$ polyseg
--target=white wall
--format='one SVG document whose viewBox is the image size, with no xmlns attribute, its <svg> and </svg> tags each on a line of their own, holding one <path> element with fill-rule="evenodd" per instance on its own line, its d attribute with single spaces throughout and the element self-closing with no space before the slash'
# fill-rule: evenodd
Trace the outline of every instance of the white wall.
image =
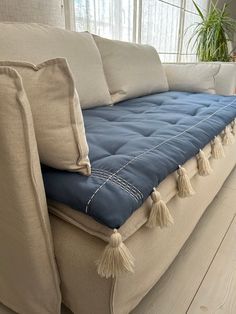
<svg viewBox="0 0 236 314">
<path fill-rule="evenodd" d="M 63 5 L 62 6 L 63 0 L 0 0 L 0 21 L 22 22 L 31 23 L 29 22 L 41 23 L 50 25 L 64 28 L 65 24 Z"/>
<path fill-rule="evenodd" d="M 218 0 L 218 6 L 222 8 L 224 4 L 225 3 L 230 2 L 229 6 L 229 10 L 231 17 L 235 18 L 236 20 L 236 0 L 227 1 L 223 0 Z"/>
<path fill-rule="evenodd" d="M 224 3 L 226 3 L 230 2 L 229 4 L 229 8 L 228 10 L 230 14 L 230 16 L 235 19 L 236 19 L 236 0 L 227 1 L 223 0 L 218 0 L 218 5 L 221 9 L 223 7 Z M 235 34 L 234 47 L 236 46 L 236 32 Z M 217 0 L 213 0 L 216 2 L 217 2 Z"/>
</svg>

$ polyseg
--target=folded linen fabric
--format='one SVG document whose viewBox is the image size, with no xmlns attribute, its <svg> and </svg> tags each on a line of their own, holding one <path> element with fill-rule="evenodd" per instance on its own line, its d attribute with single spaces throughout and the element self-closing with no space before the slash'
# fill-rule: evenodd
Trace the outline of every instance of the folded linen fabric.
<svg viewBox="0 0 236 314">
<path fill-rule="evenodd" d="M 61 58 L 46 61 L 38 65 L 34 65 L 26 62 L 4 61 L 0 61 L 0 66 L 8 66 L 15 69 L 20 75 L 30 103 L 32 111 L 38 148 L 41 162 L 49 166 L 59 169 L 79 172 L 86 175 L 90 175 L 90 164 L 88 156 L 88 147 L 85 134 L 83 119 L 78 96 L 76 91 L 71 73 L 66 60 Z"/>
</svg>

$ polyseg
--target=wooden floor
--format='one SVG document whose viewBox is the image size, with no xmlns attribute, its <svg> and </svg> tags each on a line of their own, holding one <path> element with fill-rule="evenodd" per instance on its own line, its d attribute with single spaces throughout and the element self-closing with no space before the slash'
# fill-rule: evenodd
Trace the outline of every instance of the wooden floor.
<svg viewBox="0 0 236 314">
<path fill-rule="evenodd" d="M 236 314 L 236 168 L 224 185 L 221 191 L 205 213 L 191 236 L 169 269 L 158 283 L 148 294 L 132 313 L 133 314 L 199 314 L 203 313 L 214 314 Z M 10 310 L 0 306 L 0 314 L 14 314 Z M 71 312 L 63 308 L 61 314 L 70 314 Z M 77 313 L 80 314 L 92 314 L 90 313 Z M 102 313 L 91 313 L 94 314 L 104 314 Z"/>
</svg>

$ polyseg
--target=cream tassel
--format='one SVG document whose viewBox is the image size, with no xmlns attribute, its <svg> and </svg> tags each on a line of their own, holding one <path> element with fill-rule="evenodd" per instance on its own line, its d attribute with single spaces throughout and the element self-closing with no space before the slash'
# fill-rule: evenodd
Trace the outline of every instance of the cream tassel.
<svg viewBox="0 0 236 314">
<path fill-rule="evenodd" d="M 221 140 L 220 141 L 219 137 L 215 137 L 214 141 L 212 143 L 212 157 L 215 159 L 220 159 L 224 157 L 225 157 L 224 149 L 222 145 Z"/>
<path fill-rule="evenodd" d="M 234 120 L 231 124 L 232 130 L 232 134 L 235 135 L 236 135 L 236 119 L 234 119 Z"/>
<path fill-rule="evenodd" d="M 210 165 L 210 163 L 204 152 L 205 151 L 200 150 L 198 156 L 197 154 L 198 171 L 198 172 L 200 176 L 207 176 L 211 174 L 212 173 L 212 169 Z"/>
<path fill-rule="evenodd" d="M 230 145 L 234 143 L 234 139 L 233 134 L 232 134 L 229 126 L 227 126 L 224 131 L 223 138 L 222 142 L 223 142 L 224 145 Z"/>
<path fill-rule="evenodd" d="M 158 226 L 161 228 L 168 227 L 169 225 L 174 223 L 174 221 L 165 202 L 161 199 L 161 196 L 159 192 L 154 188 L 152 193 L 151 196 L 153 202 L 150 213 L 149 218 L 146 224 L 147 228 L 153 228 Z"/>
<path fill-rule="evenodd" d="M 103 253 L 98 262 L 97 271 L 100 276 L 106 278 L 113 277 L 113 278 L 119 275 L 124 272 L 134 272 L 133 267 L 134 269 L 134 259 L 129 250 L 122 241 L 121 234 L 114 228 L 114 232 L 111 236 L 109 242 L 105 248 Z"/>
<path fill-rule="evenodd" d="M 191 196 L 195 194 L 195 192 L 192 186 L 189 178 L 186 171 L 184 167 L 179 166 L 179 168 L 177 172 L 178 174 L 178 182 L 177 180 L 178 186 L 178 193 L 179 197 L 183 198 Z"/>
</svg>

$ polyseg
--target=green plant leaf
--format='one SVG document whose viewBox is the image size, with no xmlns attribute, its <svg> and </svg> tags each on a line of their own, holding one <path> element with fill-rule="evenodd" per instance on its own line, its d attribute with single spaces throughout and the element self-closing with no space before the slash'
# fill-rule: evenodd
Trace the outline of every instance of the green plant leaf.
<svg viewBox="0 0 236 314">
<path fill-rule="evenodd" d="M 192 26 L 195 26 L 193 31 L 192 36 L 188 42 L 187 48 L 188 50 L 191 42 L 193 49 L 196 49 L 197 55 L 200 61 L 230 61 L 230 53 L 228 43 L 231 42 L 235 31 L 236 31 L 236 21 L 232 19 L 227 11 L 227 8 L 229 3 L 225 3 L 222 9 L 217 8 L 217 4 L 211 1 L 209 10 L 205 16 L 199 7 L 194 0 L 192 0 L 195 7 L 200 18 L 201 18 L 201 22 L 193 24 Z"/>
<path fill-rule="evenodd" d="M 193 3 L 195 7 L 198 12 L 199 16 L 203 19 L 201 20 L 204 20 L 204 16 L 199 7 L 194 0 L 193 1 Z"/>
</svg>

